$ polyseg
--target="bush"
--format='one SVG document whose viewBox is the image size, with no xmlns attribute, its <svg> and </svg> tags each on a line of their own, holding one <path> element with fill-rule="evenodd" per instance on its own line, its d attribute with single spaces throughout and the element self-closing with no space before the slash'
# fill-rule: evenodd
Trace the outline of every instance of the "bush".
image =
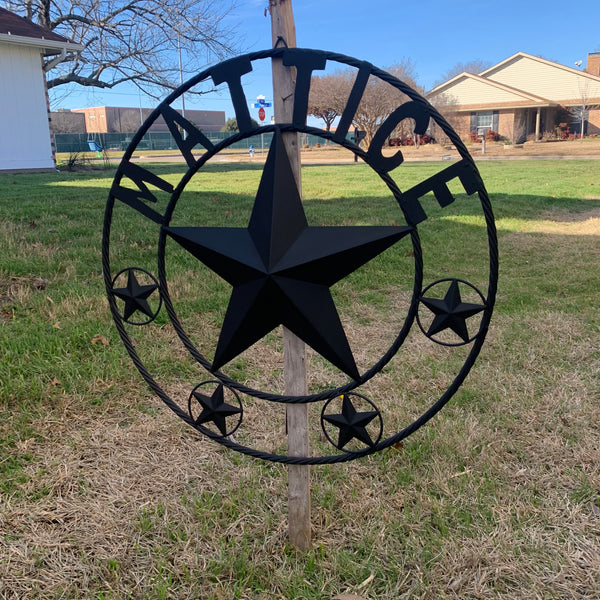
<svg viewBox="0 0 600 600">
<path fill-rule="evenodd" d="M 390 138 L 388 144 L 393 147 L 400 146 L 415 146 L 415 141 L 413 136 L 408 136 L 404 138 Z M 423 134 L 420 138 L 419 145 L 423 145 L 431 143 L 434 143 L 435 140 L 427 134 Z"/>
<path fill-rule="evenodd" d="M 500 140 L 500 136 L 498 132 L 490 129 L 486 131 L 486 141 L 496 142 Z M 470 131 L 469 136 L 469 141 L 475 143 L 480 143 L 481 139 L 477 131 Z"/>
<path fill-rule="evenodd" d="M 70 172 L 80 169 L 90 167 L 90 161 L 83 153 L 79 152 L 70 152 L 69 156 L 63 165 L 66 170 Z"/>
</svg>

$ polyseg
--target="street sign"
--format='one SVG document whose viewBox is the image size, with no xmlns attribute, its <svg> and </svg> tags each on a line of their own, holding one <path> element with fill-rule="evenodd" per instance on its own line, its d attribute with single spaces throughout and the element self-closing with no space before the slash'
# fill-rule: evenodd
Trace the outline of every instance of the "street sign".
<svg viewBox="0 0 600 600">
<path fill-rule="evenodd" d="M 256 102 L 252 104 L 252 108 L 267 108 L 272 106 L 272 103 L 266 101 L 266 97 L 263 95 L 261 95 L 257 97 Z"/>
<path fill-rule="evenodd" d="M 258 112 L 258 115 L 261 122 L 265 120 L 265 111 L 263 107 L 261 107 Z"/>
</svg>

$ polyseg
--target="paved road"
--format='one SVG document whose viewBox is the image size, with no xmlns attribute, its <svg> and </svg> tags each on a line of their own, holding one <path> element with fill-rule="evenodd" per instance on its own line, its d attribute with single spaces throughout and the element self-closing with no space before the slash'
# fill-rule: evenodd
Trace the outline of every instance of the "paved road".
<svg viewBox="0 0 600 600">
<path fill-rule="evenodd" d="M 471 154 L 476 162 L 489 161 L 513 161 L 536 160 L 548 161 L 555 160 L 600 160 L 600 155 L 584 155 L 562 156 L 541 155 L 507 156 Z M 318 156 L 303 154 L 302 159 L 303 164 L 349 164 L 354 162 L 353 157 L 341 156 L 337 157 L 324 155 Z M 245 156 L 224 154 L 220 153 L 211 158 L 209 162 L 260 164 L 264 162 L 266 156 L 256 155 L 254 159 Z M 134 155 L 134 159 L 143 162 L 163 162 L 184 163 L 183 157 L 179 155 L 142 155 Z M 405 162 L 409 163 L 424 162 L 450 162 L 461 159 L 457 153 L 442 157 L 438 156 L 432 157 L 405 157 Z"/>
</svg>

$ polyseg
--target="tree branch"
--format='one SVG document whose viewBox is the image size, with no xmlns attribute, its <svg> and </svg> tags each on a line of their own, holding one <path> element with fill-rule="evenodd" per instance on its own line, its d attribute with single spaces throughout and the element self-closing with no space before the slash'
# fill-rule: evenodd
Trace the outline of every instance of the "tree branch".
<svg viewBox="0 0 600 600">
<path fill-rule="evenodd" d="M 177 48 L 179 42 L 187 72 L 196 73 L 205 67 L 203 60 L 221 59 L 236 48 L 236 41 L 223 19 L 237 0 L 0 0 L 0 5 L 9 4 L 12 10 L 84 46 L 84 50 L 76 54 L 70 54 L 49 69 L 50 76 L 48 82 L 50 88 L 69 83 L 74 83 L 88 87 L 110 88 L 124 81 L 135 81 L 148 94 L 158 87 L 173 89 L 177 87 L 179 70 Z"/>
</svg>

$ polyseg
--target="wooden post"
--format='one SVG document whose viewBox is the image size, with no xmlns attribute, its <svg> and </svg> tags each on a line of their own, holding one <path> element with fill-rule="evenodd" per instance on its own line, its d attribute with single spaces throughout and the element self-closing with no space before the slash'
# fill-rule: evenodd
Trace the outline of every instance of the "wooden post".
<svg viewBox="0 0 600 600">
<path fill-rule="evenodd" d="M 301 550 L 309 549 L 311 541 L 310 514 L 310 466 L 288 465 L 288 528 L 290 544 Z M 285 327 L 283 331 L 284 345 L 285 392 L 289 395 L 306 395 L 306 351 L 304 342 Z M 292 122 L 295 85 L 295 71 L 290 67 L 285 67 L 281 59 L 272 59 L 274 116 L 276 123 Z M 308 408 L 306 404 L 288 404 L 286 414 L 288 437 L 288 455 L 293 456 L 309 456 L 308 433 Z M 273 46 L 279 45 L 296 46 L 295 28 L 291 0 L 269 0 L 269 7 L 271 18 Z M 282 136 L 293 170 L 300 195 L 302 194 L 299 142 L 298 132 L 285 132 Z"/>
</svg>

